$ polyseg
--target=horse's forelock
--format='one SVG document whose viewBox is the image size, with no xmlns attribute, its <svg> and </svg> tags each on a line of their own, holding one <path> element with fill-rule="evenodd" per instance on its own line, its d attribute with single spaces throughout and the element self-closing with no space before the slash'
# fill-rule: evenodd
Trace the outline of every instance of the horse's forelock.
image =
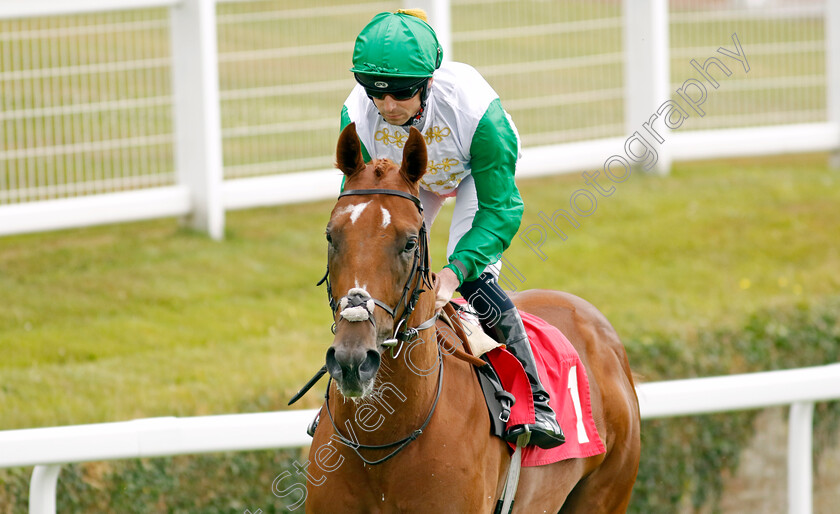
<svg viewBox="0 0 840 514">
<path fill-rule="evenodd" d="M 366 167 L 365 171 L 352 177 L 352 183 L 348 181 L 344 189 L 380 188 L 404 190 L 416 195 L 418 193 L 417 187 L 407 181 L 399 171 L 399 166 L 389 159 L 385 158 L 373 159 Z"/>
<path fill-rule="evenodd" d="M 380 179 L 386 176 L 390 168 L 396 169 L 396 166 L 389 160 L 379 160 L 375 162 L 374 170 L 374 174 L 375 178 Z"/>
</svg>

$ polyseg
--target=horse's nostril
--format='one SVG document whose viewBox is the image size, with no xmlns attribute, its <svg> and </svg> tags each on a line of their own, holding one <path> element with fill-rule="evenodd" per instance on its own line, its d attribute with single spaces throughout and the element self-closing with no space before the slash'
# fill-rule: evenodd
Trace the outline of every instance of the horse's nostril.
<svg viewBox="0 0 840 514">
<path fill-rule="evenodd" d="M 342 376 L 342 371 L 341 366 L 338 362 L 335 355 L 336 351 L 334 347 L 330 347 L 327 352 L 326 357 L 326 364 L 328 371 L 333 378 L 339 380 Z"/>
<path fill-rule="evenodd" d="M 376 374 L 381 362 L 381 357 L 378 351 L 374 350 L 367 350 L 365 358 L 359 368 L 359 377 L 362 382 L 372 379 Z"/>
</svg>

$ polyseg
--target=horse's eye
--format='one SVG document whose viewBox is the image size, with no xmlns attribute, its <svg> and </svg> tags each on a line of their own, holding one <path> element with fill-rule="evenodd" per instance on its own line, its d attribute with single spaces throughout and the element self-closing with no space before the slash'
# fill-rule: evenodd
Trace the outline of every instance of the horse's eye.
<svg viewBox="0 0 840 514">
<path fill-rule="evenodd" d="M 409 252 L 414 250 L 417 246 L 417 239 L 413 237 L 407 241 L 405 246 L 404 249 L 405 252 Z"/>
<path fill-rule="evenodd" d="M 333 241 L 330 233 L 328 232 L 326 232 L 326 239 L 329 244 L 332 245 Z"/>
</svg>

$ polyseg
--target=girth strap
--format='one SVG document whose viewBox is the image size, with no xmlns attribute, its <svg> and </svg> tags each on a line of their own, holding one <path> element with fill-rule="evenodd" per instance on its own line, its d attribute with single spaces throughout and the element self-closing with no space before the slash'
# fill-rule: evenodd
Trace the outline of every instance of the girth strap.
<svg viewBox="0 0 840 514">
<path fill-rule="evenodd" d="M 502 495 L 497 502 L 494 514 L 510 514 L 512 510 L 514 500 L 518 486 L 521 469 L 521 460 L 522 448 L 527 445 L 530 438 L 531 433 L 527 430 L 517 438 L 516 446 L 517 446 L 512 457 L 506 476 L 505 486 L 503 490 Z"/>
</svg>

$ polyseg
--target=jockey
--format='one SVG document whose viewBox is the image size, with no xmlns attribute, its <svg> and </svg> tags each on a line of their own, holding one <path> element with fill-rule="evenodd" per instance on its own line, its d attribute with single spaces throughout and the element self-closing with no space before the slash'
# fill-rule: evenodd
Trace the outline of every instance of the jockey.
<svg viewBox="0 0 840 514">
<path fill-rule="evenodd" d="M 341 129 L 355 121 L 365 161 L 385 157 L 399 164 L 409 128 L 415 126 L 425 137 L 428 154 L 427 172 L 420 181 L 419 197 L 423 206 L 426 226 L 430 228 L 445 199 L 456 198 L 447 251 L 448 263 L 437 275 L 436 309 L 443 308 L 456 290 L 480 313 L 493 313 L 482 317 L 483 326 L 520 361 L 529 379 L 534 399 L 536 421 L 534 425 L 513 427 L 505 436 L 512 442 L 527 429 L 531 432 L 530 443 L 543 448 L 557 447 L 564 442 L 564 436 L 549 402 L 549 397 L 538 376 L 536 363 L 520 316 L 507 294 L 498 284 L 502 253 L 509 245 L 521 222 L 523 203 L 513 177 L 519 153 L 519 137 L 513 122 L 502 107 L 498 95 L 475 69 L 466 64 L 442 61 L 442 49 L 422 9 L 378 13 L 356 38 L 352 71 L 358 84 L 346 100 L 341 113 Z"/>
</svg>

